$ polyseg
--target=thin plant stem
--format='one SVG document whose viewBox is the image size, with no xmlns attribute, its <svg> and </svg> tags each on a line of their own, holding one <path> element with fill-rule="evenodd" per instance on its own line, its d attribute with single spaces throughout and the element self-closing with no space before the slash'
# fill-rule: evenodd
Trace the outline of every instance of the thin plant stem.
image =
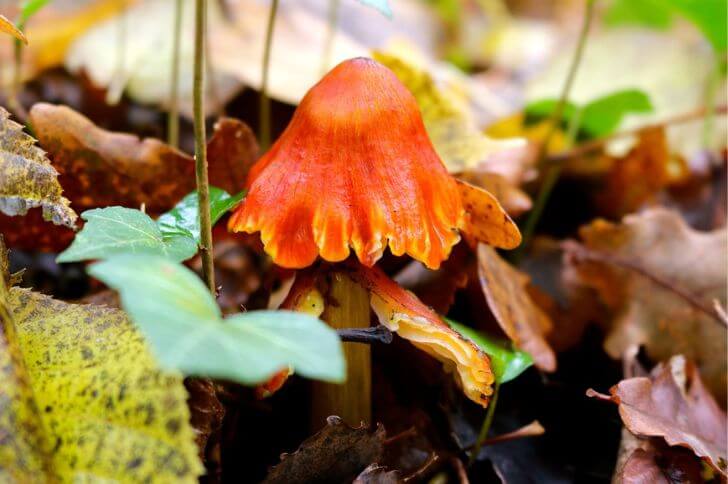
<svg viewBox="0 0 728 484">
<path fill-rule="evenodd" d="M 18 39 L 13 39 L 13 74 L 10 95 L 8 99 L 8 104 L 12 111 L 22 119 L 27 118 L 27 114 L 20 103 L 19 99 L 22 83 L 22 59 L 23 47 L 22 42 Z M 21 32 L 23 31 L 23 26 L 19 25 L 18 27 Z"/>
<path fill-rule="evenodd" d="M 716 97 L 720 84 L 722 65 L 723 60 L 716 54 L 713 67 L 709 75 L 705 91 L 705 101 L 706 113 L 702 129 L 702 141 L 703 147 L 707 150 L 710 146 L 711 139 L 713 132 L 715 116 L 713 109 Z"/>
<path fill-rule="evenodd" d="M 543 163 L 546 158 L 548 146 L 559 125 L 565 107 L 569 97 L 574 80 L 580 64 L 593 17 L 594 5 L 596 0 L 587 0 L 586 8 L 583 21 L 570 67 L 558 101 L 549 118 L 549 129 L 539 149 L 537 160 L 537 166 L 542 167 Z M 547 170 L 546 176 L 541 186 L 536 202 L 525 223 L 523 231 L 523 242 L 514 256 L 517 260 L 530 242 L 541 215 L 550 195 L 551 190 L 556 183 L 560 175 L 560 168 Z"/>
<path fill-rule="evenodd" d="M 194 72 L 193 97 L 196 177 L 200 223 L 200 246 L 204 281 L 214 296 L 216 291 L 214 272 L 212 237 L 210 210 L 208 171 L 206 155 L 206 136 L 204 102 L 204 73 L 205 69 L 204 58 L 205 48 L 204 44 L 205 32 L 206 0 L 195 0 L 195 29 Z"/>
<path fill-rule="evenodd" d="M 493 420 L 498 399 L 500 385 L 496 380 L 494 387 L 492 398 L 487 410 L 487 412 L 477 439 L 473 447 L 473 449 L 470 455 L 470 459 L 469 464 L 472 465 L 477 460 L 480 450 L 488 435 Z"/>
<path fill-rule="evenodd" d="M 167 143 L 175 148 L 179 147 L 179 79 L 180 55 L 181 32 L 183 13 L 183 0 L 175 0 L 172 57 L 169 106 L 167 128 Z"/>
<path fill-rule="evenodd" d="M 278 7 L 279 0 L 272 0 L 266 30 L 265 45 L 263 54 L 262 73 L 262 78 L 260 94 L 260 109 L 259 114 L 260 136 L 260 143 L 261 151 L 264 152 L 269 148 L 271 140 L 271 104 L 268 95 L 268 90 L 269 68 L 275 19 Z"/>
<path fill-rule="evenodd" d="M 321 68 L 321 75 L 323 76 L 328 70 L 329 65 L 330 65 L 333 52 L 333 47 L 338 21 L 338 15 L 340 0 L 329 0 L 328 19 L 328 23 L 327 21 L 328 28 L 324 46 L 324 53 Z"/>
</svg>

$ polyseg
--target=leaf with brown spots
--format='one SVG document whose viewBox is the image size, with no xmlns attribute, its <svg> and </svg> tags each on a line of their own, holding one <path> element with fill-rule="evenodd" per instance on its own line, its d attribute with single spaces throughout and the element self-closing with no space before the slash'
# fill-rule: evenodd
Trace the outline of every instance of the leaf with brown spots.
<svg viewBox="0 0 728 484">
<path fill-rule="evenodd" d="M 517 227 L 495 197 L 488 192 L 458 179 L 457 184 L 459 189 L 462 202 L 465 209 L 465 223 L 462 231 L 469 238 L 496 247 L 506 249 L 513 249 L 521 243 L 521 235 Z"/>
<path fill-rule="evenodd" d="M 552 320 L 533 302 L 527 288 L 530 280 L 528 276 L 514 268 L 500 257 L 494 249 L 481 243 L 478 248 L 478 271 L 481 287 L 491 310 L 502 329 L 518 348 L 529 353 L 537 367 L 546 371 L 554 371 L 556 367 L 556 355 L 545 339 L 553 326 Z"/>
<path fill-rule="evenodd" d="M 504 176 L 498 173 L 487 171 L 468 171 L 458 175 L 458 178 L 475 186 L 484 189 L 493 195 L 500 203 L 510 216 L 517 217 L 532 208 L 532 202 L 529 196 Z"/>
<path fill-rule="evenodd" d="M 709 388 L 722 400 L 726 394 L 726 357 L 727 347 L 725 326 L 713 307 L 713 299 L 726 305 L 726 269 L 728 262 L 726 228 L 708 232 L 699 232 L 689 228 L 677 213 L 663 209 L 655 209 L 625 217 L 620 225 L 598 220 L 580 229 L 583 244 L 571 242 L 565 244 L 567 274 L 584 287 L 595 290 L 606 307 L 610 325 L 605 343 L 606 352 L 618 359 L 630 345 L 643 344 L 652 360 L 660 361 L 680 353 L 696 362 Z"/>
<path fill-rule="evenodd" d="M 383 453 L 385 430 L 379 425 L 376 430 L 370 431 L 365 425 L 355 428 L 350 427 L 339 417 L 329 416 L 325 427 L 317 433 L 303 442 L 293 454 L 282 454 L 280 463 L 271 469 L 263 483 L 268 484 L 282 483 L 289 484 L 316 482 L 350 482 L 370 464 L 380 459 Z"/>
<path fill-rule="evenodd" d="M 136 208 L 144 205 L 147 213 L 157 215 L 170 209 L 195 188 L 194 162 L 192 157 L 156 139 L 149 138 L 141 140 L 134 135 L 106 131 L 94 125 L 89 119 L 67 107 L 38 103 L 30 110 L 30 117 L 42 146 L 48 151 L 53 166 L 59 173 L 58 179 L 74 209 L 79 211 L 115 205 Z M 243 122 L 230 118 L 222 118 L 216 125 L 208 146 L 210 184 L 236 194 L 242 189 L 248 170 L 255 160 L 258 148 L 250 129 Z M 0 231 L 6 233 L 8 246 L 31 250 L 37 249 L 59 251 L 66 247 L 73 237 L 70 231 L 54 231 L 46 237 L 35 221 L 38 215 L 32 214 L 18 229 L 16 222 L 0 215 Z"/>
<path fill-rule="evenodd" d="M 716 470 L 726 476 L 728 469 L 728 422 L 726 415 L 703 385 L 696 367 L 681 356 L 675 356 L 666 363 L 658 365 L 649 376 L 630 378 L 622 381 L 610 389 L 610 395 L 603 395 L 590 390 L 587 395 L 613 401 L 619 406 L 619 413 L 626 428 L 634 435 L 640 437 L 662 437 L 668 445 L 689 448 Z"/>
<path fill-rule="evenodd" d="M 23 132 L 22 126 L 10 120 L 8 112 L 0 106 L 0 212 L 10 216 L 25 215 L 30 208 L 42 206 L 43 220 L 51 220 L 55 224 L 73 228 L 77 215 L 69 206 L 70 202 L 60 194 L 63 190 L 57 179 L 58 174 L 32 137 Z"/>
<path fill-rule="evenodd" d="M 0 279 L 0 409 L 0 482 L 73 482 L 90 479 L 180 482 L 195 483 L 202 470 L 189 421 L 190 414 L 186 404 L 187 396 L 180 375 L 160 372 L 141 336 L 122 311 L 101 306 L 69 304 L 25 289 L 7 287 L 4 278 Z"/>
</svg>

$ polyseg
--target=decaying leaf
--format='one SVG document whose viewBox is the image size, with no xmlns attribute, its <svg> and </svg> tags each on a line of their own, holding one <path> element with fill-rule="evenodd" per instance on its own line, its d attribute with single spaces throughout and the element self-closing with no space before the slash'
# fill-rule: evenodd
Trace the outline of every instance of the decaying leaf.
<svg viewBox="0 0 728 484">
<path fill-rule="evenodd" d="M 79 210 L 114 205 L 137 208 L 143 204 L 149 213 L 156 214 L 166 211 L 195 188 L 194 163 L 192 157 L 156 139 L 148 138 L 141 140 L 133 135 L 106 131 L 96 126 L 84 116 L 67 107 L 40 103 L 31 108 L 30 117 L 42 145 L 49 153 L 55 167 L 61 173 L 59 178 L 75 208 Z M 257 147 L 250 131 L 242 122 L 224 117 L 217 125 L 209 144 L 209 163 L 210 183 L 235 194 L 243 188 L 245 174 L 255 158 Z"/>
<path fill-rule="evenodd" d="M 512 217 L 517 217 L 532 208 L 532 202 L 529 196 L 505 177 L 501 174 L 489 171 L 467 171 L 460 174 L 458 178 L 466 182 L 483 189 L 494 195 L 506 211 Z"/>
<path fill-rule="evenodd" d="M 614 158 L 610 168 L 605 177 L 605 185 L 602 190 L 597 196 L 597 202 L 600 212 L 607 216 L 617 218 L 636 211 L 645 204 L 653 200 L 660 191 L 675 183 L 685 179 L 688 174 L 687 167 L 678 159 L 673 159 L 670 154 L 665 135 L 664 127 L 641 131 L 638 144 L 625 156 Z"/>
<path fill-rule="evenodd" d="M 461 172 L 489 162 L 490 158 L 499 157 L 510 158 L 513 164 L 517 164 L 520 157 L 524 155 L 526 146 L 525 140 L 515 138 L 500 140 L 492 139 L 480 132 L 474 119 L 463 102 L 462 97 L 453 87 L 440 87 L 427 71 L 415 65 L 411 60 L 383 51 L 374 51 L 373 58 L 393 70 L 398 77 L 416 98 L 429 136 L 436 150 L 450 172 Z"/>
<path fill-rule="evenodd" d="M 22 126 L 9 119 L 9 113 L 0 106 L 0 211 L 9 216 L 23 215 L 32 207 L 42 207 L 44 220 L 52 220 L 54 224 L 74 227 L 77 216 L 70 206 L 70 202 L 61 195 L 63 190 L 57 179 L 58 174 L 32 137 L 23 132 Z"/>
<path fill-rule="evenodd" d="M 347 482 L 353 479 L 368 466 L 382 457 L 386 430 L 380 425 L 373 432 L 364 425 L 356 428 L 349 427 L 340 417 L 332 416 L 327 419 L 327 425 L 316 434 L 304 441 L 296 451 L 291 454 L 282 454 L 280 463 L 273 467 L 264 481 L 267 484 L 281 483 L 290 484 L 316 482 Z"/>
<path fill-rule="evenodd" d="M 220 431 L 225 413 L 225 408 L 218 398 L 215 385 L 210 379 L 200 378 L 186 378 L 184 382 L 185 387 L 189 394 L 188 403 L 190 411 L 190 423 L 194 431 L 200 459 L 205 461 L 206 452 L 209 441 L 214 434 Z"/>
<path fill-rule="evenodd" d="M 536 366 L 544 371 L 554 371 L 556 367 L 556 355 L 545 339 L 554 326 L 551 320 L 532 300 L 527 290 L 530 278 L 513 267 L 501 258 L 493 248 L 480 244 L 478 248 L 478 270 L 481 286 L 490 308 L 499 324 L 508 337 L 521 349 L 529 353 L 532 357 Z"/>
<path fill-rule="evenodd" d="M 23 33 L 9 20 L 4 16 L 0 14 L 0 32 L 6 33 L 27 44 L 28 43 L 27 39 Z"/>
<path fill-rule="evenodd" d="M 662 437 L 669 446 L 679 446 L 688 448 L 725 476 L 728 472 L 728 423 L 726 415 L 703 385 L 696 367 L 682 356 L 675 356 L 665 363 L 659 365 L 651 372 L 650 376 L 630 378 L 622 381 L 610 389 L 610 396 L 602 395 L 590 390 L 589 395 L 613 401 L 619 406 L 619 412 L 625 426 L 630 432 L 639 437 Z"/>
<path fill-rule="evenodd" d="M 653 209 L 640 214 L 627 216 L 620 225 L 598 220 L 579 230 L 584 245 L 565 243 L 567 270 L 575 269 L 574 278 L 584 286 L 595 289 L 610 311 L 611 326 L 605 343 L 606 351 L 618 359 L 629 345 L 644 344 L 650 357 L 658 361 L 680 353 L 696 362 L 708 386 L 720 400 L 726 395 L 726 359 L 716 355 L 725 355 L 727 350 L 726 327 L 714 312 L 711 302 L 715 299 L 726 305 L 726 228 L 708 232 L 697 232 L 688 227 L 677 213 L 663 209 Z"/>
<path fill-rule="evenodd" d="M 486 191 L 460 180 L 456 180 L 465 212 L 465 223 L 462 231 L 468 240 L 472 240 L 505 249 L 512 249 L 520 245 L 522 238 L 519 230 L 500 205 L 498 201 L 493 195 Z"/>
<path fill-rule="evenodd" d="M 68 304 L 24 289 L 6 287 L 4 280 L 0 280 L 0 313 L 3 329 L 0 339 L 0 405 L 3 409 L 0 417 L 0 480 L 14 482 L 74 482 L 99 479 L 126 479 L 138 482 L 154 479 L 178 482 L 195 482 L 202 469 L 190 425 L 185 391 L 180 376 L 161 372 L 157 367 L 142 338 L 122 311 L 101 306 Z"/>
</svg>

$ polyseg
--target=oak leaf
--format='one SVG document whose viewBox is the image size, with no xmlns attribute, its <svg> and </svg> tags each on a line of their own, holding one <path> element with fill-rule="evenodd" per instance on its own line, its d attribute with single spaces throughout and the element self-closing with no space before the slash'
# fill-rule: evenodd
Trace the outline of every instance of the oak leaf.
<svg viewBox="0 0 728 484">
<path fill-rule="evenodd" d="M 603 395 L 590 390 L 588 395 L 612 401 L 619 406 L 619 413 L 626 428 L 633 434 L 639 437 L 662 437 L 669 446 L 679 446 L 688 448 L 725 476 L 728 470 L 728 422 L 725 412 L 721 409 L 702 383 L 696 366 L 681 356 L 675 356 L 665 363 L 659 365 L 647 376 L 630 378 L 622 381 L 610 389 L 610 395 Z"/>
<path fill-rule="evenodd" d="M 652 209 L 637 215 L 626 216 L 620 225 L 598 220 L 580 229 L 583 245 L 571 242 L 564 245 L 567 271 L 581 285 L 595 290 L 608 309 L 609 328 L 605 343 L 606 350 L 613 358 L 619 358 L 630 345 L 644 344 L 649 356 L 658 361 L 680 353 L 696 362 L 708 386 L 719 399 L 725 398 L 726 388 L 726 328 L 712 308 L 713 300 L 726 304 L 727 237 L 725 228 L 709 232 L 699 232 L 690 228 L 676 212 L 663 209 Z"/>
</svg>

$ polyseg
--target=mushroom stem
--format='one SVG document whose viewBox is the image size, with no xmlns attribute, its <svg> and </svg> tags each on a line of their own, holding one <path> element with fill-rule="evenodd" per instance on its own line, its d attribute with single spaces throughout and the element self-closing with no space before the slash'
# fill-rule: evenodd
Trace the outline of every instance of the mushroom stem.
<svg viewBox="0 0 728 484">
<path fill-rule="evenodd" d="M 341 385 L 314 382 L 313 387 L 312 416 L 312 428 L 321 428 L 329 415 L 337 415 L 351 425 L 357 425 L 361 422 L 371 422 L 371 353 L 369 345 L 347 343 L 343 345 L 347 364 L 347 380 Z M 324 311 L 321 318 L 335 329 L 349 329 L 350 325 L 364 327 L 370 325 L 370 304 L 368 292 L 364 288 L 342 273 L 332 273 Z"/>
<path fill-rule="evenodd" d="M 208 170 L 206 154 L 206 135 L 204 105 L 204 40 L 206 5 L 206 0 L 196 0 L 195 7 L 195 47 L 193 97 L 194 119 L 195 153 L 196 178 L 200 223 L 200 248 L 204 280 L 209 289 L 214 295 L 216 294 L 212 248 L 212 232 L 211 227 Z"/>
</svg>

